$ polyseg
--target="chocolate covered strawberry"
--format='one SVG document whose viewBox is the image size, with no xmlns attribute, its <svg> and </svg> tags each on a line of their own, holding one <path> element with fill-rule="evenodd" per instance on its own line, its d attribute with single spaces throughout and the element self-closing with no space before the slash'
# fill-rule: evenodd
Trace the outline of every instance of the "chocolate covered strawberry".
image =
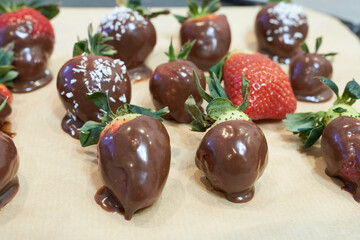
<svg viewBox="0 0 360 240">
<path fill-rule="evenodd" d="M 19 187 L 19 183 L 17 173 L 19 166 L 19 162 L 18 157 L 17 150 L 11 138 L 6 134 L 0 131 L 0 209 L 5 206 L 8 202 L 12 200 L 18 191 Z M 1 115 L 1 109 L 0 112 Z"/>
<path fill-rule="evenodd" d="M 102 18 L 100 26 L 98 31 L 107 37 L 110 36 L 114 38 L 106 43 L 114 47 L 117 52 L 110 56 L 113 58 L 118 58 L 125 62 L 125 64 L 129 70 L 131 80 L 139 80 L 149 78 L 152 70 L 145 66 L 144 62 L 153 49 L 156 43 L 156 31 L 150 19 L 161 14 L 169 14 L 167 10 L 152 13 L 148 9 L 141 7 L 141 0 L 124 0 L 120 2 L 120 6 L 116 7 L 110 12 Z"/>
<path fill-rule="evenodd" d="M 289 2 L 276 0 L 275 3 L 268 4 L 262 8 L 256 16 L 255 25 L 255 29 L 259 50 L 266 54 L 276 62 L 288 64 L 290 63 L 290 58 L 295 55 L 300 51 L 300 45 L 306 38 L 308 31 L 308 23 L 307 18 L 301 6 Z"/>
<path fill-rule="evenodd" d="M 190 123 L 192 119 L 191 115 L 185 110 L 185 102 L 190 95 L 194 96 L 197 105 L 200 106 L 202 102 L 202 98 L 198 93 L 196 85 L 194 81 L 193 70 L 200 76 L 201 87 L 205 88 L 206 84 L 203 71 L 198 68 L 194 63 L 186 59 L 194 43 L 187 42 L 181 49 L 177 57 L 175 55 L 173 47 L 171 42 L 167 55 L 169 56 L 169 62 L 158 66 L 153 73 L 149 83 L 151 96 L 156 109 L 160 109 L 167 106 L 171 112 L 164 116 L 165 119 L 173 119 L 178 122 L 183 123 Z"/>
<path fill-rule="evenodd" d="M 268 147 L 266 139 L 261 129 L 255 124 L 250 119 L 243 111 L 247 108 L 249 91 L 247 79 L 243 75 L 242 88 L 244 103 L 239 106 L 234 105 L 228 100 L 226 95 L 215 75 L 213 78 L 207 78 L 207 81 L 211 95 L 207 94 L 200 85 L 197 77 L 195 77 L 200 95 L 209 103 L 206 109 L 207 114 L 203 114 L 191 96 L 187 101 L 185 105 L 195 120 L 191 123 L 193 130 L 198 131 L 204 131 L 208 128 L 210 128 L 203 138 L 197 150 L 195 161 L 198 168 L 204 172 L 206 177 L 210 182 L 214 189 L 223 192 L 228 200 L 237 203 L 241 203 L 249 201 L 253 198 L 254 192 L 254 185 L 256 181 L 262 174 L 268 162 Z"/>
<path fill-rule="evenodd" d="M 345 184 L 344 189 L 352 193 L 356 201 L 360 203 L 360 124 L 360 114 L 351 106 L 358 99 L 360 99 L 360 85 L 353 80 L 347 84 L 341 97 L 339 96 L 337 86 L 330 80 L 326 78 L 321 78 L 323 82 L 331 88 L 335 92 L 337 99 L 334 104 L 327 112 L 303 113 L 290 114 L 284 122 L 288 130 L 299 135 L 303 142 L 305 147 L 309 147 L 317 141 L 322 135 L 321 142 L 321 149 L 326 165 L 326 173 L 331 177 L 336 177 L 341 179 Z"/>
<path fill-rule="evenodd" d="M 287 114 L 287 119 L 283 120 L 288 130 L 294 133 L 294 134 L 298 134 L 303 143 L 305 147 L 309 147 L 313 145 L 321 136 L 325 128 L 330 122 L 339 117 L 345 116 L 350 117 L 356 118 L 360 118 L 360 114 L 352 106 L 358 98 L 360 100 L 360 87 L 358 83 L 354 80 L 348 82 L 342 95 L 343 96 L 339 96 L 339 90 L 337 86 L 334 82 L 327 78 L 323 77 L 318 77 L 321 81 L 329 87 L 336 95 L 337 99 L 327 112 L 323 111 L 315 112 L 298 113 L 292 114 Z"/>
<path fill-rule="evenodd" d="M 329 100 L 332 96 L 332 90 L 325 85 L 321 83 L 320 79 L 315 77 L 320 76 L 331 78 L 333 70 L 332 65 L 330 61 L 325 58 L 327 57 L 336 55 L 336 53 L 320 54 L 318 51 L 320 47 L 322 42 L 322 38 L 320 36 L 316 41 L 315 53 L 310 53 L 307 44 L 302 42 L 301 46 L 304 53 L 294 56 L 291 60 L 289 71 L 289 75 L 293 91 L 297 99 L 302 101 L 317 102 L 321 102 Z"/>
<path fill-rule="evenodd" d="M 189 11 L 186 17 L 175 15 L 175 16 L 181 24 L 180 35 L 182 45 L 187 42 L 197 40 L 189 56 L 189 60 L 195 63 L 200 68 L 203 70 L 207 70 L 221 60 L 227 53 L 229 49 L 231 41 L 231 31 L 227 19 L 225 15 L 219 15 L 215 13 L 220 7 L 219 0 L 203 0 L 200 8 L 196 0 L 188 0 Z"/>
<path fill-rule="evenodd" d="M 296 100 L 291 87 L 289 79 L 280 67 L 274 62 L 265 56 L 259 53 L 249 53 L 235 52 L 226 57 L 217 65 L 212 68 L 211 71 L 219 72 L 220 76 L 223 76 L 226 94 L 233 104 L 240 105 L 243 101 L 241 93 L 242 74 L 250 81 L 250 89 L 249 106 L 245 112 L 252 120 L 271 119 L 284 119 L 287 113 L 293 113 L 296 109 Z"/>
<path fill-rule="evenodd" d="M 88 146 L 93 144 L 97 144 L 97 153 L 100 173 L 105 186 L 100 189 L 95 196 L 96 202 L 104 209 L 110 212 L 124 212 L 125 220 L 130 220 L 135 212 L 151 205 L 155 202 L 160 195 L 166 182 L 170 166 L 171 153 L 169 136 L 158 115 L 166 114 L 169 110 L 165 109 L 157 112 L 132 105 L 126 104 L 117 110 L 116 114 L 112 112 L 108 102 L 106 94 L 98 92 L 88 96 L 103 112 L 101 123 L 88 121 L 81 129 L 80 139 L 82 146 Z"/>
<path fill-rule="evenodd" d="M 89 39 L 81 41 L 75 44 L 73 53 L 74 57 L 65 63 L 59 71 L 57 79 L 57 89 L 63 104 L 67 112 L 62 121 L 62 127 L 65 132 L 76 138 L 80 137 L 78 129 L 87 121 L 91 120 L 96 121 L 101 121 L 100 117 L 102 113 L 100 109 L 90 100 L 85 96 L 87 94 L 99 91 L 105 92 L 109 96 L 111 108 L 115 111 L 119 107 L 126 103 L 130 103 L 131 93 L 131 85 L 129 76 L 124 62 L 119 59 L 113 59 L 104 55 L 111 55 L 115 52 L 112 47 L 104 43 L 112 38 L 106 38 L 98 33 L 93 36 L 91 26 L 89 28 Z"/>
<path fill-rule="evenodd" d="M 47 68 L 47 63 L 52 53 L 55 40 L 54 31 L 49 20 L 57 15 L 59 11 L 57 5 L 53 4 L 44 6 L 39 3 L 42 1 L 32 1 L 26 5 L 25 1 L 14 4 L 12 0 L 7 0 L 0 3 L 0 47 L 3 47 L 10 43 L 14 43 L 14 49 L 15 55 L 12 64 L 18 73 L 11 87 L 11 91 L 16 92 L 27 92 L 32 91 L 44 86 L 51 81 L 52 77 L 51 73 Z"/>
</svg>

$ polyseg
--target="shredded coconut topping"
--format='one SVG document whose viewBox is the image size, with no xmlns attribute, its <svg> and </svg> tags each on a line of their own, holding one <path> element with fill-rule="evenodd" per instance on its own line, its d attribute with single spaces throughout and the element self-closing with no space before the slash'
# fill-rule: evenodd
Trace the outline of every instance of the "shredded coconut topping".
<svg viewBox="0 0 360 240">
<path fill-rule="evenodd" d="M 127 21 L 135 21 L 140 23 L 143 25 L 147 25 L 148 23 L 145 18 L 136 11 L 133 11 L 132 9 L 125 7 L 115 7 L 111 12 L 104 16 L 101 20 L 101 27 L 99 30 L 103 35 L 107 37 L 109 32 L 112 31 L 116 31 L 115 38 L 118 41 L 120 41 L 122 36 L 126 31 L 126 25 L 125 25 Z"/>
</svg>

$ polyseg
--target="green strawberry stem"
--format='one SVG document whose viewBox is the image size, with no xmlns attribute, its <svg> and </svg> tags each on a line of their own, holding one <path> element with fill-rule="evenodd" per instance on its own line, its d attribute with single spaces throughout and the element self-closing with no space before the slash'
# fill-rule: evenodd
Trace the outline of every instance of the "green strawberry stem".
<svg viewBox="0 0 360 240">
<path fill-rule="evenodd" d="M 147 8 L 145 8 L 141 6 L 142 2 L 141 0 L 118 0 L 116 1 L 118 6 L 125 6 L 130 8 L 137 12 L 141 15 L 148 18 L 154 18 L 160 15 L 166 15 L 170 13 L 170 11 L 166 9 L 161 11 L 156 12 L 152 12 Z"/>
<path fill-rule="evenodd" d="M 202 2 L 201 6 L 198 5 L 198 1 L 196 0 L 187 0 L 187 4 L 189 8 L 189 10 L 186 17 L 178 15 L 174 15 L 175 17 L 181 24 L 185 21 L 190 18 L 196 18 L 209 15 L 219 10 L 220 6 L 221 8 L 220 0 L 202 0 Z"/>
<path fill-rule="evenodd" d="M 337 98 L 333 105 L 327 112 L 321 111 L 315 113 L 311 112 L 303 113 L 287 114 L 287 118 L 283 121 L 287 129 L 295 134 L 299 134 L 299 136 L 303 143 L 306 148 L 311 146 L 321 137 L 322 133 L 325 128 L 330 122 L 336 118 L 343 116 L 358 118 L 360 117 L 360 115 L 352 106 L 358 98 L 360 100 L 360 87 L 358 83 L 354 80 L 348 82 L 344 90 L 343 94 L 339 97 L 339 90 L 337 86 L 334 82 L 329 79 L 325 77 L 318 77 L 323 83 L 330 87 L 337 97 Z"/>
<path fill-rule="evenodd" d="M 15 44 L 11 43 L 4 48 L 0 48 L 0 83 L 4 84 L 9 87 L 13 86 L 13 80 L 18 76 L 18 72 L 14 70 L 14 66 L 12 66 L 12 63 L 14 59 L 14 54 L 13 50 Z"/>
<path fill-rule="evenodd" d="M 187 59 L 190 52 L 196 41 L 197 40 L 195 40 L 191 42 L 189 41 L 184 44 L 181 48 L 177 56 L 175 54 L 174 47 L 173 49 L 172 38 L 170 44 L 169 48 L 169 52 L 164 53 L 169 57 L 169 62 L 171 62 L 177 59 Z"/>
<path fill-rule="evenodd" d="M 234 119 L 251 121 L 250 119 L 244 112 L 248 106 L 248 98 L 250 89 L 249 86 L 249 82 L 243 74 L 242 91 L 244 102 L 241 106 L 237 106 L 232 103 L 227 97 L 224 90 L 215 74 L 213 74 L 213 77 L 205 77 L 209 88 L 210 95 L 201 87 L 199 79 L 195 71 L 193 72 L 196 85 L 199 93 L 202 98 L 209 103 L 206 109 L 207 114 L 204 114 L 201 110 L 197 105 L 193 96 L 189 96 L 185 103 L 186 110 L 193 116 L 194 120 L 191 125 L 193 131 L 204 131 L 214 125 L 221 122 Z"/>
<path fill-rule="evenodd" d="M 315 50 L 315 54 L 318 54 L 318 52 L 319 49 L 322 43 L 322 37 L 318 37 L 316 40 Z M 306 43 L 304 41 L 300 46 L 302 50 L 306 53 L 310 53 L 309 49 Z M 323 54 L 319 54 L 320 55 L 324 57 L 328 57 L 337 55 L 338 54 L 334 52 L 330 52 L 330 53 Z"/>
<path fill-rule="evenodd" d="M 168 107 L 166 107 L 158 111 L 155 111 L 151 109 L 145 108 L 130 104 L 126 104 L 122 106 L 117 109 L 116 114 L 111 110 L 107 95 L 102 92 L 95 92 L 86 96 L 93 101 L 104 113 L 101 118 L 101 122 L 89 121 L 84 124 L 82 128 L 78 129 L 81 131 L 80 136 L 80 142 L 83 147 L 93 145 L 98 143 L 102 130 L 112 121 L 118 117 L 123 116 L 130 114 L 138 114 L 150 116 L 155 118 L 162 122 L 164 120 L 159 116 L 169 113 Z"/>
<path fill-rule="evenodd" d="M 21 0 L 16 2 L 15 4 L 13 0 L 2 0 L 0 4 L 0 14 L 6 13 L 8 12 L 12 12 L 25 7 L 29 7 L 34 9 L 38 11 L 43 15 L 49 19 L 51 19 L 55 17 L 59 12 L 59 5 L 57 4 L 43 4 L 41 3 L 45 1 L 43 0 L 30 0 L 32 1 Z"/>
<path fill-rule="evenodd" d="M 2 103 L 0 106 L 0 112 L 5 108 L 7 101 L 7 97 Z"/>
<path fill-rule="evenodd" d="M 113 37 L 106 37 L 101 33 L 97 33 L 93 36 L 93 28 L 91 23 L 88 28 L 88 39 L 83 40 L 79 40 L 74 46 L 73 51 L 73 57 L 81 55 L 86 52 L 89 55 L 108 56 L 112 56 L 118 51 L 114 50 L 114 47 L 105 43 L 108 41 L 113 40 Z"/>
</svg>

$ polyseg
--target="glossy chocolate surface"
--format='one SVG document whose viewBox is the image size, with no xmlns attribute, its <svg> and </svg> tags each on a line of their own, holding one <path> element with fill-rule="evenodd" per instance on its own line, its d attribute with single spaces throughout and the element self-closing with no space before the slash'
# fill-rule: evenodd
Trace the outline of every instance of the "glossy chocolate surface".
<svg viewBox="0 0 360 240">
<path fill-rule="evenodd" d="M 144 63 L 145 60 L 153 49 L 156 43 L 156 32 L 154 27 L 149 19 L 142 16 L 137 12 L 125 7 L 115 7 L 110 13 L 103 17 L 99 30 L 102 33 L 106 36 L 111 36 L 115 39 L 107 42 L 107 43 L 113 46 L 117 51 L 117 53 L 111 57 L 120 59 L 125 62 L 126 66 L 130 69 Z"/>
<path fill-rule="evenodd" d="M 12 110 L 10 104 L 7 102 L 3 110 L 0 110 L 0 129 L 1 127 L 4 123 L 7 117 L 11 114 Z M 0 93 L 0 106 L 5 100 L 5 99 Z"/>
<path fill-rule="evenodd" d="M 100 189 L 94 198 L 102 208 L 108 211 L 120 212 L 124 211 L 125 219 L 130 220 L 135 212 L 153 204 L 160 195 L 166 182 L 170 166 L 171 153 L 169 136 L 164 126 L 157 120 L 148 116 L 141 116 L 125 123 L 115 130 L 111 126 L 104 129 L 103 134 L 98 144 L 98 159 L 101 176 L 105 185 L 105 189 Z"/>
<path fill-rule="evenodd" d="M 165 63 L 158 66 L 155 70 L 150 80 L 150 91 L 154 105 L 157 110 L 161 109 L 167 106 L 169 107 L 170 113 L 161 117 L 168 119 L 172 119 L 182 123 L 190 123 L 193 119 L 191 115 L 185 110 L 185 102 L 190 95 L 194 96 L 197 105 L 201 106 L 202 99 L 197 90 L 193 74 L 193 70 L 195 70 L 200 79 L 201 87 L 206 88 L 206 80 L 201 76 L 204 76 L 203 72 L 193 63 L 187 60 L 179 59 L 169 63 Z"/>
<path fill-rule="evenodd" d="M 0 29 L 0 47 L 6 46 L 9 42 L 14 42 L 14 58 L 13 65 L 19 73 L 18 77 L 14 81 L 14 85 L 11 89 L 12 92 L 23 93 L 33 91 L 46 85 L 52 80 L 52 76 L 50 72 L 47 68 L 47 63 L 53 51 L 54 43 L 53 39 L 45 35 L 42 35 L 35 37 L 31 35 L 32 31 L 32 25 L 25 21 L 21 21 L 16 24 L 9 24 L 7 27 Z"/>
<path fill-rule="evenodd" d="M 344 189 L 352 193 L 356 201 L 360 203 L 360 120 L 349 117 L 340 117 L 335 119 L 328 125 L 326 127 L 322 135 L 321 146 L 322 153 L 327 166 L 326 169 L 326 173 L 331 177 L 339 177 L 345 184 Z"/>
<path fill-rule="evenodd" d="M 229 49 L 231 41 L 231 33 L 229 25 L 227 19 L 225 15 L 217 15 L 213 14 L 205 18 L 189 19 L 182 24 L 180 31 L 181 43 L 184 44 L 188 41 L 197 40 L 191 51 L 189 55 L 188 59 L 193 62 L 201 69 L 205 71 L 211 67 L 219 62 L 227 53 Z"/>
<path fill-rule="evenodd" d="M 17 173 L 19 166 L 19 162 L 16 148 L 13 142 L 9 136 L 1 132 L 0 133 L 0 210 L 4 206 L 14 197 L 18 190 L 19 186 L 17 175 Z"/>
<path fill-rule="evenodd" d="M 268 146 L 264 135 L 260 128 L 253 123 L 246 121 L 232 120 L 220 123 L 209 130 L 203 138 L 197 150 L 195 161 L 198 168 L 204 172 L 206 177 L 211 183 L 215 190 L 222 191 L 230 202 L 240 203 L 250 201 L 254 194 L 254 186 L 255 182 L 262 174 L 268 162 Z"/>
<path fill-rule="evenodd" d="M 332 75 L 332 66 L 330 62 L 324 57 L 320 55 L 311 53 L 305 53 L 295 56 L 291 60 L 289 71 L 291 85 L 295 95 L 297 99 L 302 101 L 317 102 L 322 102 L 331 99 L 332 95 L 331 89 L 321 82 L 320 79 L 314 78 L 318 76 L 323 76 L 331 79 Z"/>
<path fill-rule="evenodd" d="M 81 127 L 85 122 L 91 120 L 96 121 L 100 121 L 101 110 L 90 100 L 86 96 L 87 94 L 99 91 L 104 92 L 108 94 L 111 109 L 116 112 L 117 108 L 130 101 L 131 95 L 131 85 L 127 70 L 123 62 L 119 60 L 115 60 L 111 58 L 102 56 L 91 56 L 83 55 L 74 58 L 65 63 L 58 73 L 57 82 L 57 89 L 63 104 L 67 110 L 67 114 L 62 121 L 62 126 L 63 130 L 75 138 L 79 138 L 79 132 L 77 128 Z"/>
<path fill-rule="evenodd" d="M 306 38 L 308 31 L 307 19 L 301 7 L 295 4 L 282 2 L 280 3 L 275 3 L 269 4 L 263 7 L 258 14 L 255 21 L 255 30 L 257 38 L 259 50 L 270 57 L 276 62 L 288 64 L 290 63 L 290 58 L 296 55 L 300 50 L 300 45 Z"/>
</svg>

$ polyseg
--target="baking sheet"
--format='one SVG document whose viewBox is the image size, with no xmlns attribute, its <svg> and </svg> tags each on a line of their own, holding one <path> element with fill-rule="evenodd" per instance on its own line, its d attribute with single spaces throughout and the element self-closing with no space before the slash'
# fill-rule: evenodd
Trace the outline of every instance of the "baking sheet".
<svg viewBox="0 0 360 240">
<path fill-rule="evenodd" d="M 0 213 L 0 239 L 187 239 L 357 239 L 359 234 L 360 205 L 354 201 L 352 195 L 340 189 L 339 184 L 324 174 L 325 164 L 322 158 L 319 143 L 308 151 L 299 151 L 300 144 L 297 138 L 285 130 L 284 125 L 278 121 L 267 121 L 259 123 L 269 143 L 269 163 L 264 173 L 255 186 L 256 190 L 253 200 L 245 204 L 235 204 L 226 200 L 221 193 L 215 192 L 205 185 L 202 172 L 196 168 L 194 161 L 195 151 L 204 133 L 190 132 L 187 125 L 164 121 L 171 138 L 172 154 L 170 174 L 161 197 L 153 206 L 135 214 L 131 221 L 126 221 L 122 215 L 106 213 L 94 202 L 94 194 L 102 185 L 96 162 L 96 147 L 81 148 L 78 142 L 70 137 L 61 130 L 60 124 L 65 111 L 58 97 L 55 80 L 44 88 L 32 93 L 14 95 L 13 112 L 10 119 L 17 135 L 14 139 L 20 156 L 19 178 L 21 187 L 17 195 Z M 360 81 L 360 44 L 358 39 L 335 18 L 306 9 L 310 27 L 307 40 L 312 50 L 316 37 L 323 36 L 322 52 L 340 52 L 335 59 L 333 78 L 342 90 L 348 80 L 354 78 Z M 60 14 L 52 22 L 56 32 L 56 46 L 49 65 L 55 77 L 62 64 L 71 57 L 72 47 L 78 36 L 84 39 L 90 21 L 97 27 L 100 18 L 111 9 L 86 9 L 62 8 Z M 244 49 L 257 50 L 253 25 L 259 7 L 224 7 L 219 11 L 227 15 L 232 31 L 231 49 Z M 152 68 L 168 60 L 164 53 L 168 48 L 170 38 L 174 37 L 175 47 L 179 47 L 178 34 L 180 26 L 172 16 L 161 16 L 153 20 L 158 37 L 157 45 L 146 63 Z M 132 103 L 152 108 L 147 81 L 133 85 Z M 299 103 L 297 112 L 325 110 L 331 105 L 330 101 L 322 104 Z M 184 8 L 177 8 L 172 11 L 180 15 L 186 12 Z M 355 106 L 359 111 L 359 102 Z"/>
</svg>

